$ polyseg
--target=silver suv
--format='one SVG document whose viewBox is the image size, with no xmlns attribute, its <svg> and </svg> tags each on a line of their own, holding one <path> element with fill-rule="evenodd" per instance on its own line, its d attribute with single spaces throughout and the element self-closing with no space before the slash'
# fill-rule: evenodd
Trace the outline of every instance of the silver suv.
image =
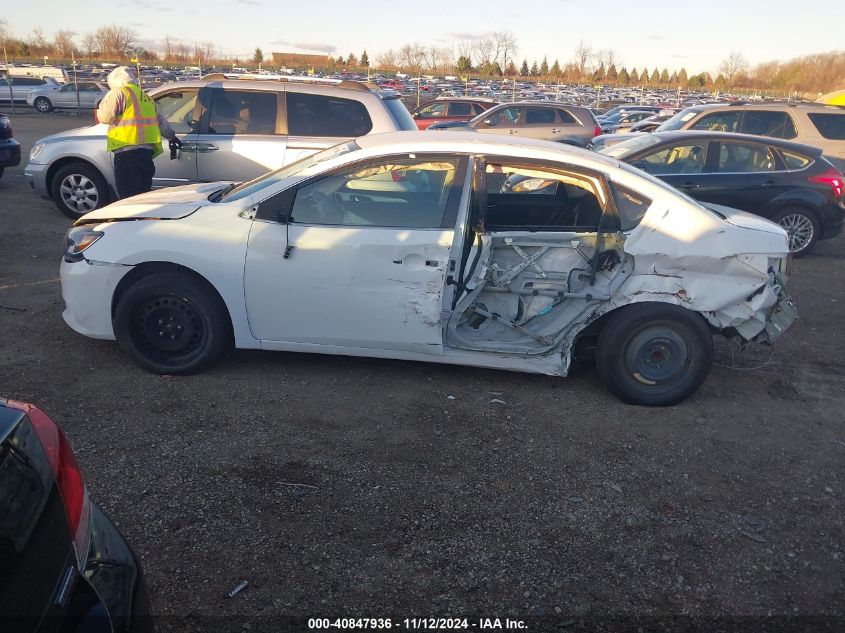
<svg viewBox="0 0 845 633">
<path fill-rule="evenodd" d="M 168 151 L 156 158 L 153 188 L 225 180 L 248 180 L 346 140 L 367 134 L 418 129 L 396 92 L 379 90 L 361 82 L 344 81 L 330 84 L 294 81 L 222 80 L 206 79 L 169 84 L 148 92 L 184 144 L 174 160 Z M 36 142 L 31 151 L 25 173 L 35 191 L 46 198 L 52 198 L 61 212 L 74 219 L 114 200 L 114 180 L 111 154 L 106 151 L 106 125 L 95 125 L 51 135 Z"/>
<path fill-rule="evenodd" d="M 683 110 L 662 124 L 657 131 L 684 130 L 735 132 L 786 139 L 820 148 L 826 158 L 841 169 L 845 168 L 845 107 L 818 104 L 756 103 L 737 102 L 732 104 L 714 104 L 694 106 Z"/>
</svg>

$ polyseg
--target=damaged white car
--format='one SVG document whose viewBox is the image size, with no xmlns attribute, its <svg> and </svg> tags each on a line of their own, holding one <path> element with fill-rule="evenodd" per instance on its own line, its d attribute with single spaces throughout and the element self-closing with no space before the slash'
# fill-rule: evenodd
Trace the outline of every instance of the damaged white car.
<svg viewBox="0 0 845 633">
<path fill-rule="evenodd" d="M 172 374 L 202 371 L 229 347 L 337 354 L 447 363 L 565 376 L 576 354 L 593 353 L 601 378 L 615 395 L 629 403 L 664 406 L 682 401 L 702 384 L 712 365 L 714 333 L 771 345 L 795 320 L 796 312 L 785 286 L 789 253 L 785 231 L 764 219 L 724 208 L 706 208 L 651 176 L 607 157 L 553 143 L 461 133 L 442 135 L 410 132 L 365 137 L 332 148 L 250 182 L 200 184 L 153 192 L 116 203 L 84 216 L 69 233 L 61 273 L 65 321 L 76 331 L 93 338 L 114 339 L 141 365 L 154 372 Z"/>
</svg>

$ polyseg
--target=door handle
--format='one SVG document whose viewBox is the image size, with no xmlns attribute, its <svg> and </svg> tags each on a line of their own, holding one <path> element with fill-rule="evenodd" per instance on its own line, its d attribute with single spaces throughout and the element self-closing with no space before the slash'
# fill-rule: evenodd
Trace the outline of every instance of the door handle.
<svg viewBox="0 0 845 633">
<path fill-rule="evenodd" d="M 560 132 L 561 130 L 558 128 L 554 128 L 550 131 L 554 134 L 556 134 Z"/>
<path fill-rule="evenodd" d="M 207 143 L 197 142 L 196 145 L 196 151 L 199 153 L 207 153 L 219 150 L 219 146 L 213 143 Z"/>
<path fill-rule="evenodd" d="M 518 131 L 514 129 L 510 129 L 509 132 L 509 134 L 513 135 L 518 133 Z"/>
<path fill-rule="evenodd" d="M 701 185 L 697 183 L 689 182 L 677 185 L 678 188 L 683 189 L 696 189 L 701 187 Z"/>
</svg>

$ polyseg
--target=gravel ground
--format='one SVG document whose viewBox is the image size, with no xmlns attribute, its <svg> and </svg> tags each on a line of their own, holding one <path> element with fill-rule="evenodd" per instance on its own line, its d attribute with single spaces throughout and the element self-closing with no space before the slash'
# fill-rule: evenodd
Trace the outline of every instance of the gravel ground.
<svg viewBox="0 0 845 633">
<path fill-rule="evenodd" d="M 117 523 L 142 560 L 155 613 L 165 616 L 159 628 L 181 628 L 184 618 L 227 623 L 228 630 L 265 627 L 283 617 L 507 617 L 524 619 L 537 631 L 574 618 L 697 617 L 732 623 L 739 616 L 775 616 L 746 622 L 806 623 L 789 617 L 827 616 L 823 626 L 845 627 L 845 551 L 842 502 L 845 491 L 845 280 L 844 237 L 829 241 L 796 264 L 790 286 L 802 316 L 770 356 L 756 351 L 735 361 L 752 370 L 717 366 L 699 393 L 680 406 L 662 409 L 635 408 L 615 401 L 591 370 L 563 379 L 417 363 L 284 353 L 237 352 L 200 376 L 163 378 L 140 370 L 110 342 L 87 340 L 63 324 L 58 271 L 62 237 L 70 222 L 30 191 L 21 167 L 8 170 L 0 183 L 5 228 L 0 235 L 0 394 L 41 404 L 71 436 L 92 496 Z M 37 137 L 89 122 L 88 116 L 15 116 L 13 126 L 26 154 Z M 243 579 L 250 585 L 232 599 L 223 595 Z M 729 349 L 720 347 L 719 362 L 731 363 Z"/>
</svg>

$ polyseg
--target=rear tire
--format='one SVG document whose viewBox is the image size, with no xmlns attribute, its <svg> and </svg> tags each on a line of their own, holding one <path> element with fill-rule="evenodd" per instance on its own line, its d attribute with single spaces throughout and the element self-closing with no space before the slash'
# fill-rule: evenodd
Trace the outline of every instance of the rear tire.
<svg viewBox="0 0 845 633">
<path fill-rule="evenodd" d="M 821 229 L 819 221 L 813 212 L 800 207 L 786 207 L 779 212 L 771 219 L 786 230 L 789 235 L 789 248 L 794 257 L 799 257 L 805 255 L 813 248 L 818 240 Z"/>
<path fill-rule="evenodd" d="M 180 272 L 163 272 L 143 277 L 128 288 L 118 301 L 113 320 L 114 331 L 121 348 L 143 368 L 158 374 L 191 374 L 204 370 L 221 355 L 230 342 L 228 313 L 219 296 L 202 281 Z"/>
<path fill-rule="evenodd" d="M 53 106 L 51 102 L 48 98 L 44 97 L 37 97 L 33 103 L 34 108 L 40 113 L 44 114 L 49 113 L 53 110 Z"/>
<path fill-rule="evenodd" d="M 624 307 L 611 316 L 600 334 L 596 359 L 598 373 L 611 392 L 626 403 L 650 406 L 667 406 L 679 403 L 695 392 L 705 380 L 712 366 L 713 356 L 712 334 L 703 318 L 695 312 L 671 304 L 643 303 Z"/>
<path fill-rule="evenodd" d="M 88 213 L 109 203 L 108 188 L 104 177 L 92 166 L 86 163 L 77 162 L 63 166 L 54 174 L 51 184 L 51 194 L 54 202 L 60 211 L 69 218 L 76 220 Z"/>
</svg>

